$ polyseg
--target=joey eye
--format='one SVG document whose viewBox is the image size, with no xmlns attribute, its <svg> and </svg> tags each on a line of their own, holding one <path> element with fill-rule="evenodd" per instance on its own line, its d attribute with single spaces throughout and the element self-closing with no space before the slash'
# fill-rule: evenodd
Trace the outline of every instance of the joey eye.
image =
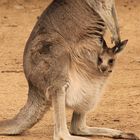
<svg viewBox="0 0 140 140">
<path fill-rule="evenodd" d="M 114 59 L 110 59 L 108 62 L 108 64 L 112 65 L 113 64 L 115 60 Z"/>
<path fill-rule="evenodd" d="M 99 66 L 102 62 L 103 64 L 103 61 L 99 56 L 98 59 L 98 64 Z"/>
</svg>

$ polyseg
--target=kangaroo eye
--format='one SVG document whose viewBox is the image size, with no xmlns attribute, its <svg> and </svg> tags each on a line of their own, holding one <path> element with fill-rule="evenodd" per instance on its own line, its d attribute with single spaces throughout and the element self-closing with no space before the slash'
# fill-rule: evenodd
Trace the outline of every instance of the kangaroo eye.
<svg viewBox="0 0 140 140">
<path fill-rule="evenodd" d="M 113 59 L 111 59 L 107 62 L 111 65 L 113 64 L 115 60 Z"/>
<path fill-rule="evenodd" d="M 103 63 L 103 61 L 99 56 L 98 59 L 98 64 L 101 65 L 99 64 Z"/>
</svg>

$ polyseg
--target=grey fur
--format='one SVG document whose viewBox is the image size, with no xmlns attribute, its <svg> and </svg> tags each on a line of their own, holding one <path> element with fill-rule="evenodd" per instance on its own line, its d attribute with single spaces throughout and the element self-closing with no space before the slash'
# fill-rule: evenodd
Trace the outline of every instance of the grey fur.
<svg viewBox="0 0 140 140">
<path fill-rule="evenodd" d="M 76 135 L 99 135 L 118 138 L 126 138 L 135 140 L 138 139 L 135 135 L 122 132 L 121 131 L 103 128 L 90 128 L 85 125 L 85 117 L 87 112 L 96 105 L 100 95 L 101 95 L 101 90 L 108 76 L 105 76 L 98 68 L 98 56 L 102 54 L 102 46 L 101 39 L 104 35 L 107 26 L 110 30 L 113 36 L 113 40 L 117 43 L 120 42 L 119 28 L 118 25 L 113 1 L 93 0 L 54 0 L 47 9 L 43 12 L 35 26 L 27 42 L 24 53 L 24 70 L 26 78 L 28 82 L 29 88 L 28 100 L 25 106 L 20 111 L 18 115 L 11 120 L 0 122 L 0 134 L 11 135 L 19 134 L 30 128 L 41 119 L 43 115 L 50 105 L 52 103 L 54 110 L 55 125 L 54 132 L 54 140 L 86 140 L 88 139 L 76 136 L 71 136 L 68 131 L 66 124 L 65 105 L 71 107 L 74 111 L 71 128 L 71 132 Z"/>
</svg>

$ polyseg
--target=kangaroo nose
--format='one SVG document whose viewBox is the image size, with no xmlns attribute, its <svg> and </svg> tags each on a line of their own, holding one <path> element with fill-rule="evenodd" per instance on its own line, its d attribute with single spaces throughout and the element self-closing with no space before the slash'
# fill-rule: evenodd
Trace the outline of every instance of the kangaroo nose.
<svg viewBox="0 0 140 140">
<path fill-rule="evenodd" d="M 107 66 L 102 66 L 101 68 L 102 72 L 105 72 L 107 70 Z"/>
</svg>

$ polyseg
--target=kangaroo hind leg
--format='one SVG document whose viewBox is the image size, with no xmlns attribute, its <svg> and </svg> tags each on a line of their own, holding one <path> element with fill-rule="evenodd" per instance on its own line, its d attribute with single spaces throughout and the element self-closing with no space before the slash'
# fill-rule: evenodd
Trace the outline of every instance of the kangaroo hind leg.
<svg viewBox="0 0 140 140">
<path fill-rule="evenodd" d="M 54 140 L 89 140 L 89 139 L 77 136 L 74 136 L 70 135 L 67 127 L 66 120 L 65 104 L 65 92 L 63 88 L 55 88 L 54 86 L 54 88 L 50 90 L 52 97 L 52 102 L 54 110 L 54 124 L 55 122 L 54 131 Z"/>
<path fill-rule="evenodd" d="M 126 139 L 135 140 L 139 140 L 139 139 L 135 134 L 131 133 L 126 133 L 118 130 L 106 128 L 90 127 L 89 128 L 86 124 L 86 114 L 84 113 L 80 113 L 74 112 L 73 115 L 71 125 L 71 130 L 70 128 L 71 133 L 75 135 L 86 136 L 102 136 L 118 139 Z"/>
</svg>

